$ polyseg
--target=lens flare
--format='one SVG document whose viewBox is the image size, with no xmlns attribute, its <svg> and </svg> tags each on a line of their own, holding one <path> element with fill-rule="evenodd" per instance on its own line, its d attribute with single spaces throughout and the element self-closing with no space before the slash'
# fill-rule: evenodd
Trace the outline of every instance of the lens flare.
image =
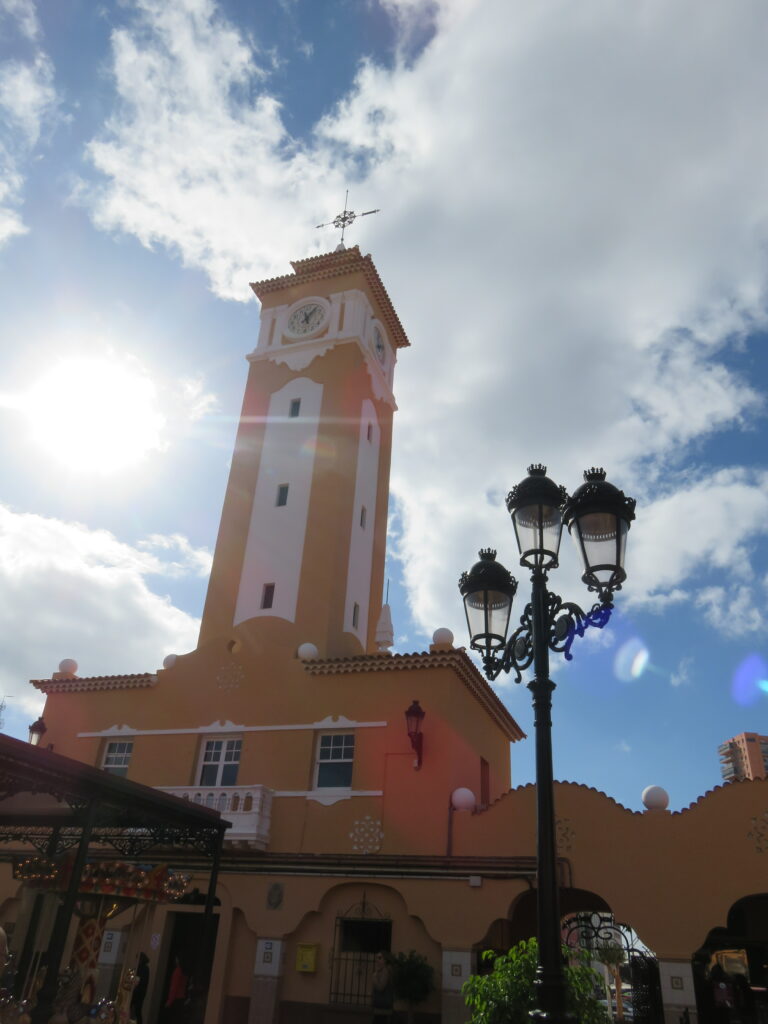
<svg viewBox="0 0 768 1024">
<path fill-rule="evenodd" d="M 648 667 L 650 658 L 650 653 L 647 647 L 641 639 L 634 637 L 622 644 L 616 653 L 614 660 L 614 671 L 617 678 L 625 682 L 637 680 L 642 676 Z"/>
<path fill-rule="evenodd" d="M 768 693 L 768 665 L 762 657 L 753 653 L 742 661 L 734 674 L 731 684 L 731 694 L 734 701 L 741 706 L 748 706 L 757 702 L 762 693 Z"/>
<path fill-rule="evenodd" d="M 336 457 L 336 446 L 331 440 L 320 438 L 321 439 L 314 438 L 303 443 L 301 447 L 301 451 L 302 455 L 318 460 L 334 461 Z"/>
</svg>

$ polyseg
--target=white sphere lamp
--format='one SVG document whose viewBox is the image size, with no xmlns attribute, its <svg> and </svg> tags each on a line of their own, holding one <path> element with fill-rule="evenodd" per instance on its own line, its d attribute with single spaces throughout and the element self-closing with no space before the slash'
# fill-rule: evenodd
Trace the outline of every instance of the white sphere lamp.
<svg viewBox="0 0 768 1024">
<path fill-rule="evenodd" d="M 445 645 L 452 646 L 454 641 L 454 635 L 452 631 L 446 627 L 440 627 L 434 631 L 432 640 L 434 644 Z"/>
<path fill-rule="evenodd" d="M 458 811 L 474 811 L 476 807 L 476 798 L 474 794 L 470 789 L 463 787 L 459 787 L 452 792 L 451 797 L 451 809 Z"/>
<path fill-rule="evenodd" d="M 298 658 L 304 661 L 317 659 L 319 656 L 318 648 L 313 644 L 309 642 L 305 642 L 298 647 L 297 654 Z"/>
<path fill-rule="evenodd" d="M 669 804 L 669 795 L 665 789 L 659 786 L 652 785 L 645 788 L 642 793 L 642 801 L 647 810 L 663 811 L 667 809 Z"/>
</svg>

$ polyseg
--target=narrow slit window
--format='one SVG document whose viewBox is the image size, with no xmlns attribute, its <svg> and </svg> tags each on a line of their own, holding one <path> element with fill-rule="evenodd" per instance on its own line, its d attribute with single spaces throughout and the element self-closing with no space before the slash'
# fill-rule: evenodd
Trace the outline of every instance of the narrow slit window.
<svg viewBox="0 0 768 1024">
<path fill-rule="evenodd" d="M 370 422 L 367 426 L 367 441 L 370 442 L 372 441 L 372 425 Z"/>
<path fill-rule="evenodd" d="M 289 484 L 280 484 L 277 489 L 276 506 L 280 507 L 287 505 L 287 500 L 289 488 Z"/>
<path fill-rule="evenodd" d="M 275 583 L 268 583 L 263 586 L 262 600 L 261 605 L 262 609 L 268 609 L 273 607 L 275 587 Z"/>
<path fill-rule="evenodd" d="M 296 398 L 291 400 L 289 410 L 289 418 L 295 418 L 299 417 L 301 403 L 301 399 Z"/>
<path fill-rule="evenodd" d="M 363 529 L 366 527 L 367 513 L 366 507 L 362 505 L 360 516 L 360 525 Z"/>
<path fill-rule="evenodd" d="M 352 621 L 352 625 L 354 629 L 358 628 L 359 620 L 359 606 L 356 602 L 353 606 Z"/>
</svg>

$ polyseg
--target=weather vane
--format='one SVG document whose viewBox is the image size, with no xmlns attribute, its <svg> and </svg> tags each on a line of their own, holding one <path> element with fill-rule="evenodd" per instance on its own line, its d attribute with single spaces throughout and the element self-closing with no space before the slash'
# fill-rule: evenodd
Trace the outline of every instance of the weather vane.
<svg viewBox="0 0 768 1024">
<path fill-rule="evenodd" d="M 347 226 L 351 225 L 357 217 L 361 217 L 380 212 L 378 208 L 357 214 L 352 210 L 347 210 L 348 194 L 348 190 L 346 190 L 345 199 L 345 204 L 343 212 L 335 217 L 332 221 L 317 225 L 316 228 L 320 228 L 328 226 L 333 226 L 341 230 L 341 236 L 340 245 L 343 249 L 344 243 L 344 234 Z"/>
</svg>

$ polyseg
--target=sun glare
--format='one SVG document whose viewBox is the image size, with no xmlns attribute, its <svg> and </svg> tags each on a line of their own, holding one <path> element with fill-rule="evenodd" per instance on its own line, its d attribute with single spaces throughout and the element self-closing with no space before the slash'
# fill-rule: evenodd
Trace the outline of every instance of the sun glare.
<svg viewBox="0 0 768 1024">
<path fill-rule="evenodd" d="M 149 451 L 162 448 L 162 433 L 165 419 L 159 411 L 157 389 L 145 370 L 133 361 L 112 356 L 73 356 L 59 363 L 35 383 L 27 394 L 24 406 L 34 440 L 53 458 L 73 472 L 109 475 L 141 462 Z"/>
</svg>

